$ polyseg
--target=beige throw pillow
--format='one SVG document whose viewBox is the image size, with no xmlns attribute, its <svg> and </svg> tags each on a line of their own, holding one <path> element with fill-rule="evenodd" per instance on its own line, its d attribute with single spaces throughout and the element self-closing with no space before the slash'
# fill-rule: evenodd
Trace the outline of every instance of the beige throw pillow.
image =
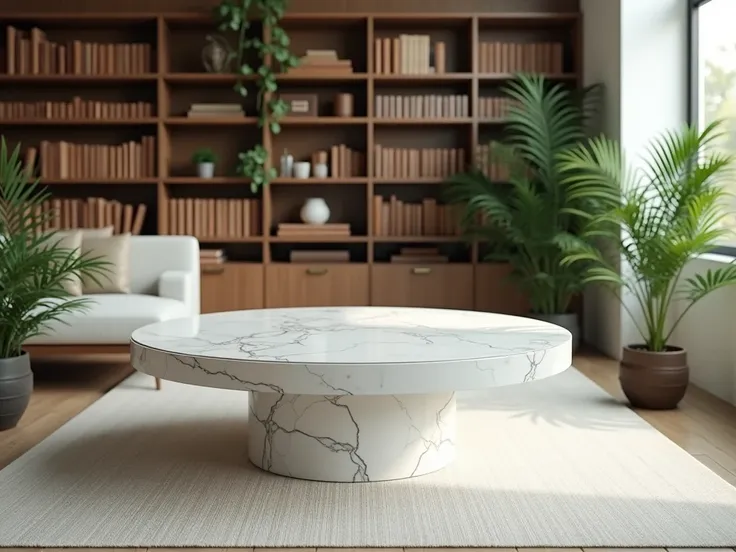
<svg viewBox="0 0 736 552">
<path fill-rule="evenodd" d="M 84 237 L 82 243 L 82 252 L 90 257 L 100 257 L 109 263 L 104 274 L 96 275 L 97 283 L 89 276 L 85 275 L 82 282 L 84 294 L 113 293 L 130 293 L 129 259 L 130 255 L 130 233 L 107 237 Z"/>
<path fill-rule="evenodd" d="M 68 231 L 63 233 L 54 233 L 47 243 L 52 246 L 62 249 L 69 250 L 75 257 L 79 257 L 82 246 L 82 233 L 78 231 Z M 82 295 L 82 281 L 78 274 L 71 274 L 61 283 L 66 292 L 73 296 L 78 296 Z"/>
</svg>

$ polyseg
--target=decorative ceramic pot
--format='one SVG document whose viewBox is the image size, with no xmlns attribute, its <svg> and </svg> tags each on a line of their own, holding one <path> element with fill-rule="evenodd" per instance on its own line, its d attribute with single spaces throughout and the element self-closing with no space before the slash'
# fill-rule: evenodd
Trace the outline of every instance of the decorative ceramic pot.
<svg viewBox="0 0 736 552">
<path fill-rule="evenodd" d="M 559 314 L 544 314 L 530 313 L 528 317 L 560 326 L 569 331 L 572 335 L 572 350 L 574 354 L 578 349 L 580 338 L 579 315 L 575 313 Z"/>
<path fill-rule="evenodd" d="M 622 389 L 632 406 L 639 408 L 657 410 L 671 409 L 675 408 L 685 395 L 689 381 L 689 369 L 687 363 L 687 354 L 684 349 L 677 347 L 668 347 L 666 351 L 660 352 L 647 351 L 644 345 L 632 345 L 623 348 L 619 377 Z"/>
<path fill-rule="evenodd" d="M 328 205 L 323 198 L 309 198 L 302 207 L 300 214 L 302 221 L 307 224 L 324 224 L 329 220 L 330 212 Z"/>
<path fill-rule="evenodd" d="M 0 431 L 14 428 L 18 424 L 28 405 L 33 388 L 33 375 L 30 365 L 30 357 L 24 351 L 21 356 L 6 358 L 0 358 Z"/>
<path fill-rule="evenodd" d="M 213 178 L 215 169 L 215 164 L 210 162 L 211 163 L 201 163 L 197 164 L 197 172 L 199 177 L 206 179 Z"/>
</svg>

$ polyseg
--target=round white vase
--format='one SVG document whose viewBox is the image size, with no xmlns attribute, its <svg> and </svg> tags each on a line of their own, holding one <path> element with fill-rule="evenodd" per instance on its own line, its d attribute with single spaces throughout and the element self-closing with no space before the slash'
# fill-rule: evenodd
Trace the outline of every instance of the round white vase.
<svg viewBox="0 0 736 552">
<path fill-rule="evenodd" d="M 199 178 L 207 178 L 205 179 L 213 178 L 215 169 L 215 163 L 200 163 L 196 165 Z"/>
<path fill-rule="evenodd" d="M 304 204 L 300 212 L 300 215 L 303 222 L 307 224 L 324 224 L 329 220 L 330 212 L 328 205 L 323 198 L 309 198 Z"/>
</svg>

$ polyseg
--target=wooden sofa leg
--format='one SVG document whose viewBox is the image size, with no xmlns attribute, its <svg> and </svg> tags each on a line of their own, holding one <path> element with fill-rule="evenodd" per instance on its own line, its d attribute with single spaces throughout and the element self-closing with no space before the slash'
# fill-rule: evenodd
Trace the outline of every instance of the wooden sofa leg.
<svg viewBox="0 0 736 552">
<path fill-rule="evenodd" d="M 161 379 L 157 377 L 155 379 L 155 384 L 156 390 L 161 390 Z"/>
</svg>

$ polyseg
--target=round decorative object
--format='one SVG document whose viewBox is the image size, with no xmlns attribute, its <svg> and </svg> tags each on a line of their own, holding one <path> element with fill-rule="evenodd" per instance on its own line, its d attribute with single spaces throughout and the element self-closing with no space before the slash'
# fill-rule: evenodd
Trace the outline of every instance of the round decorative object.
<svg viewBox="0 0 736 552">
<path fill-rule="evenodd" d="M 300 214 L 302 221 L 307 224 L 324 224 L 329 220 L 330 214 L 330 210 L 327 204 L 323 198 L 309 198 L 302 207 Z"/>
<path fill-rule="evenodd" d="M 230 72 L 233 58 L 235 54 L 226 39 L 219 35 L 206 35 L 207 44 L 202 51 L 202 62 L 207 72 L 218 73 Z"/>
<path fill-rule="evenodd" d="M 677 347 L 668 347 L 667 351 L 657 352 L 648 351 L 644 345 L 631 345 L 623 348 L 622 358 L 620 364 L 619 379 L 624 394 L 635 408 L 658 410 L 674 409 L 684 397 L 689 383 L 689 370 L 687 362 L 687 353 L 684 349 Z"/>
</svg>

